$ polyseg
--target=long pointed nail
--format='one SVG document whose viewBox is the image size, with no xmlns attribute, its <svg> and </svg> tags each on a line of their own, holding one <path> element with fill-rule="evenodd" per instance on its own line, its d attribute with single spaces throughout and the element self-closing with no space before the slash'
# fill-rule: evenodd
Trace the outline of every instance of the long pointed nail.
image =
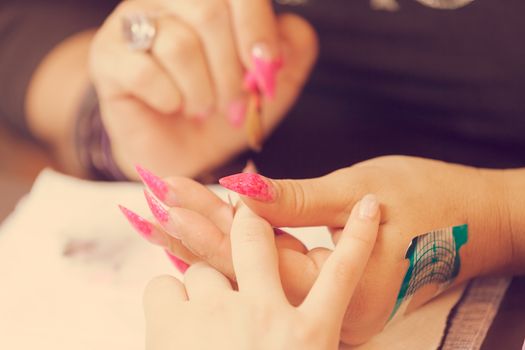
<svg viewBox="0 0 525 350">
<path fill-rule="evenodd" d="M 256 44 L 252 50 L 253 72 L 257 82 L 260 91 L 262 91 L 267 98 L 272 99 L 275 95 L 277 76 L 277 74 L 282 65 L 282 60 L 278 59 L 272 58 L 267 45 L 263 44 Z"/>
<path fill-rule="evenodd" d="M 146 200 L 151 211 L 154 216 L 159 223 L 169 235 L 179 239 L 181 238 L 177 231 L 177 227 L 175 223 L 170 216 L 169 212 L 165 208 L 162 204 L 145 190 L 144 193 Z"/>
<path fill-rule="evenodd" d="M 248 70 L 245 74 L 243 83 L 244 87 L 245 90 L 252 93 L 258 93 L 259 91 L 257 80 L 254 73 Z"/>
<path fill-rule="evenodd" d="M 362 219 L 372 220 L 376 217 L 379 210 L 379 204 L 378 200 L 376 196 L 372 194 L 366 194 L 361 200 L 359 206 L 359 217 Z"/>
<path fill-rule="evenodd" d="M 150 171 L 146 169 L 139 165 L 136 165 L 136 170 L 139 175 L 145 186 L 147 186 L 156 197 L 167 205 L 174 206 L 178 205 L 177 199 L 175 193 L 165 181 Z"/>
<path fill-rule="evenodd" d="M 166 242 L 164 235 L 150 222 L 122 205 L 118 205 L 121 211 L 133 227 L 140 235 L 151 243 L 159 245 L 164 246 Z"/>
<path fill-rule="evenodd" d="M 184 274 L 189 267 L 189 264 L 186 263 L 177 257 L 172 254 L 167 250 L 164 251 L 172 263 L 177 269 L 177 270 L 183 274 Z"/>
<path fill-rule="evenodd" d="M 275 198 L 275 192 L 272 185 L 269 180 L 257 174 L 251 173 L 242 173 L 220 178 L 219 183 L 224 187 L 240 194 L 262 202 L 272 202 Z"/>
<path fill-rule="evenodd" d="M 247 106 L 245 99 L 239 99 L 239 100 L 232 102 L 229 107 L 228 114 L 228 119 L 231 125 L 235 127 L 235 128 L 239 128 L 243 125 L 246 118 Z"/>
<path fill-rule="evenodd" d="M 166 224 L 169 220 L 169 214 L 167 210 L 163 207 L 161 203 L 152 196 L 145 190 L 144 193 L 145 196 L 149 207 L 151 211 L 154 216 L 159 222 L 161 224 Z"/>
</svg>

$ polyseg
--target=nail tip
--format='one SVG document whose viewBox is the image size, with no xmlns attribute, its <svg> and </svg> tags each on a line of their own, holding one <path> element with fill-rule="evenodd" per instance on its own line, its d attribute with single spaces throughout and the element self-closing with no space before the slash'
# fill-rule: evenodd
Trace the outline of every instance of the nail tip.
<svg viewBox="0 0 525 350">
<path fill-rule="evenodd" d="M 144 195 L 146 199 L 146 201 L 152 213 L 159 222 L 164 223 L 168 221 L 168 213 L 167 211 L 157 199 L 153 196 L 146 190 L 144 190 Z"/>
<path fill-rule="evenodd" d="M 183 260 L 172 254 L 166 248 L 164 251 L 173 265 L 183 274 L 184 274 L 189 267 L 189 264 L 185 263 Z"/>
<path fill-rule="evenodd" d="M 153 229 L 151 223 L 147 220 L 133 211 L 119 204 L 120 211 L 121 210 L 125 217 L 132 226 L 144 237 L 149 240 Z"/>
<path fill-rule="evenodd" d="M 271 185 L 268 182 L 264 177 L 256 173 L 240 173 L 232 175 L 220 179 L 219 182 L 222 186 L 239 194 L 257 200 L 267 202 L 272 201 L 274 197 Z"/>
<path fill-rule="evenodd" d="M 169 190 L 166 182 L 152 172 L 138 164 L 135 167 L 136 170 L 143 183 L 161 200 L 165 200 L 166 195 Z"/>
</svg>

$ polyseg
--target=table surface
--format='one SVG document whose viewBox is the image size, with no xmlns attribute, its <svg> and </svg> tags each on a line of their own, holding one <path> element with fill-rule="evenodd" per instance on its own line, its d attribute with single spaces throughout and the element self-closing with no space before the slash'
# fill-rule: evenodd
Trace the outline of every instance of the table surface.
<svg viewBox="0 0 525 350">
<path fill-rule="evenodd" d="M 35 178 L 44 167 L 53 165 L 51 160 L 43 151 L 33 144 L 15 138 L 0 127 L 0 223 L 12 211 L 16 203 L 24 194 L 28 193 Z M 514 278 L 509 288 L 493 323 L 482 346 L 481 350 L 504 349 L 521 349 L 525 336 L 525 276 Z"/>
</svg>

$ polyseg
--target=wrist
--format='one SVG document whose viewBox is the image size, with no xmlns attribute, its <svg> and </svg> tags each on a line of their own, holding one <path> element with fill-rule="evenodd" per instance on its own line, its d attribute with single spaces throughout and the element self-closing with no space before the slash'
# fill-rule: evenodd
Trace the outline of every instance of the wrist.
<svg viewBox="0 0 525 350">
<path fill-rule="evenodd" d="M 470 267 L 470 277 L 491 274 L 506 273 L 511 265 L 512 247 L 511 231 L 508 222 L 508 213 L 505 196 L 505 186 L 502 180 L 503 174 L 502 170 L 480 169 L 472 169 L 473 173 L 466 178 L 467 187 L 467 222 L 469 226 L 469 241 L 465 248 L 466 262 Z"/>
<path fill-rule="evenodd" d="M 502 182 L 504 187 L 504 193 L 502 205 L 506 208 L 506 219 L 510 239 L 511 249 L 509 255 L 509 263 L 508 270 L 514 274 L 520 274 L 525 273 L 525 183 L 525 169 L 510 169 L 501 171 Z"/>
</svg>

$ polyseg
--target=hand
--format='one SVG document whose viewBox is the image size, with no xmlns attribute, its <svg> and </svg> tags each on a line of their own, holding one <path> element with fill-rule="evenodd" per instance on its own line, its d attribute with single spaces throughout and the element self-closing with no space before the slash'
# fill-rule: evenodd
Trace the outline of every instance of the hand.
<svg viewBox="0 0 525 350">
<path fill-rule="evenodd" d="M 114 156 L 121 169 L 130 177 L 134 176 L 133 166 L 139 161 L 159 173 L 194 176 L 220 165 L 247 147 L 245 134 L 231 125 L 238 123 L 247 97 L 242 83 L 247 69 L 264 95 L 263 117 L 266 132 L 270 132 L 283 117 L 294 102 L 307 78 L 317 53 L 316 37 L 310 25 L 300 18 L 292 15 L 275 16 L 269 0 L 244 1 L 202 0 L 195 2 L 160 0 L 123 1 L 101 27 L 92 43 L 90 64 L 92 79 L 99 97 L 103 120 L 112 142 Z M 122 36 L 122 20 L 124 16 L 138 13 L 156 15 L 158 30 L 151 52 L 147 53 L 130 51 Z M 277 77 L 277 61 L 282 61 L 283 65 Z M 275 99 L 270 101 L 275 89 Z"/>
<path fill-rule="evenodd" d="M 405 258 L 406 250 L 414 237 L 432 230 L 462 224 L 469 224 L 469 241 L 460 251 L 461 269 L 455 281 L 459 283 L 474 276 L 505 269 L 511 256 L 511 247 L 504 203 L 500 197 L 503 192 L 498 171 L 483 170 L 417 158 L 392 156 L 370 160 L 317 179 L 305 180 L 272 180 L 252 175 L 242 175 L 222 181 L 228 187 L 248 196 L 242 196 L 244 203 L 275 226 L 316 226 L 323 225 L 331 227 L 336 241 L 352 206 L 357 198 L 368 192 L 377 193 L 383 207 L 383 212 L 379 238 L 363 278 L 349 307 L 341 335 L 344 342 L 351 344 L 362 343 L 383 328 L 393 310 L 408 264 Z M 167 231 L 181 239 L 183 247 L 231 277 L 231 254 L 227 240 L 231 220 L 226 213 L 229 206 L 195 183 L 187 179 L 173 178 L 165 188 L 165 192 L 155 191 L 170 207 L 171 226 L 166 227 Z M 317 277 L 319 269 L 328 254 L 327 250 L 317 249 L 304 253 L 299 250 L 283 247 L 278 250 L 283 287 L 293 304 L 299 304 Z M 414 308 L 434 296 L 423 290 Z M 197 202 L 208 204 L 193 205 Z"/>
<path fill-rule="evenodd" d="M 353 209 L 347 224 L 333 253 L 329 256 L 309 294 L 298 308 L 289 304 L 282 289 L 278 268 L 278 259 L 274 244 L 273 231 L 270 225 L 245 207 L 240 207 L 235 215 L 231 230 L 232 257 L 239 290 L 235 292 L 228 279 L 205 263 L 194 264 L 185 274 L 183 284 L 173 277 L 165 276 L 153 280 L 146 289 L 144 300 L 146 323 L 146 348 L 159 350 L 168 349 L 215 349 L 222 350 L 267 349 L 271 350 L 288 349 L 338 349 L 340 328 L 347 306 L 372 250 L 377 234 L 379 219 L 379 207 L 374 195 L 370 195 Z"/>
</svg>

